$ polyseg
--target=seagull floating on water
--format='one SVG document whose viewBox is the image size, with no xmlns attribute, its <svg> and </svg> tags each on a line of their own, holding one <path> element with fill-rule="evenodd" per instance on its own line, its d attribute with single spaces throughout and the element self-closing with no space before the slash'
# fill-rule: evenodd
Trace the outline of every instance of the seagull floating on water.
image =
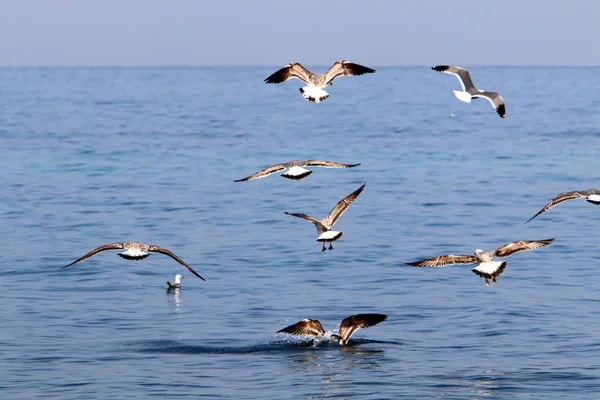
<svg viewBox="0 0 600 400">
<path fill-rule="evenodd" d="M 600 190 L 594 189 L 583 191 L 574 191 L 562 193 L 558 195 L 549 202 L 536 214 L 525 223 L 529 222 L 539 215 L 561 203 L 568 200 L 583 198 L 585 197 L 587 201 L 591 203 L 596 205 L 600 205 Z"/>
<path fill-rule="evenodd" d="M 323 160 L 293 160 L 288 162 L 272 165 L 245 178 L 236 180 L 233 182 L 242 182 L 249 181 L 266 177 L 274 173 L 288 169 L 290 169 L 281 175 L 282 177 L 294 180 L 300 180 L 306 177 L 313 172 L 302 167 L 314 167 L 337 168 L 352 168 L 361 164 L 343 164 L 335 162 Z"/>
<path fill-rule="evenodd" d="M 492 105 L 501 118 L 505 118 L 506 108 L 503 98 L 497 92 L 489 92 L 480 90 L 475 87 L 472 81 L 469 73 L 466 69 L 456 66 L 438 65 L 431 68 L 436 71 L 453 75 L 457 77 L 462 86 L 463 91 L 458 91 L 454 90 L 453 92 L 458 99 L 464 102 L 470 103 L 472 99 L 481 98 L 487 99 Z"/>
<path fill-rule="evenodd" d="M 147 252 L 154 252 L 163 254 L 168 256 L 186 268 L 200 279 L 205 280 L 188 265 L 170 250 L 154 245 L 150 245 L 139 242 L 125 242 L 123 243 L 113 243 L 105 244 L 91 251 L 80 258 L 61 268 L 66 268 L 70 266 L 93 256 L 103 251 L 112 250 L 117 250 L 126 249 L 126 251 L 117 254 L 121 257 L 128 260 L 141 260 L 151 255 Z"/>
<path fill-rule="evenodd" d="M 408 263 L 408 265 L 422 267 L 439 267 L 457 264 L 468 264 L 479 263 L 476 267 L 472 269 L 472 272 L 485 279 L 485 283 L 488 287 L 490 279 L 496 284 L 497 278 L 502 274 L 507 264 L 506 262 L 492 261 L 494 257 L 504 258 L 519 252 L 531 250 L 548 245 L 554 241 L 554 238 L 550 239 L 533 241 L 518 241 L 509 243 L 493 251 L 484 252 L 480 249 L 475 250 L 475 255 L 444 255 L 420 261 Z"/>
<path fill-rule="evenodd" d="M 345 318 L 341 323 L 338 333 L 330 336 L 331 339 L 337 342 L 341 345 L 346 345 L 351 337 L 358 329 L 370 327 L 379 324 L 387 319 L 387 315 L 381 314 L 357 314 Z M 315 319 L 306 318 L 294 324 L 280 330 L 276 333 L 286 333 L 298 336 L 313 336 L 319 338 L 326 337 L 326 332 L 319 321 Z"/>
<path fill-rule="evenodd" d="M 337 78 L 343 76 L 356 76 L 368 73 L 374 73 L 376 70 L 344 60 L 336 61 L 324 74 L 314 74 L 305 68 L 299 63 L 296 62 L 288 64 L 268 77 L 264 81 L 268 84 L 276 84 L 281 83 L 293 78 L 297 78 L 308 85 L 299 89 L 305 99 L 312 102 L 318 103 L 327 99 L 329 95 L 323 88 L 331 84 Z"/>
<path fill-rule="evenodd" d="M 169 290 L 170 289 L 177 289 L 181 288 L 181 284 L 180 280 L 184 277 L 180 274 L 176 274 L 175 277 L 175 281 L 176 282 L 172 283 L 169 281 L 167 281 Z"/>
<path fill-rule="evenodd" d="M 330 242 L 329 249 L 330 250 L 334 249 L 331 243 L 337 240 L 343 235 L 343 232 L 333 231 L 331 229 L 346 210 L 364 189 L 366 184 L 363 184 L 361 187 L 337 203 L 336 205 L 327 216 L 320 220 L 318 220 L 306 214 L 298 213 L 291 213 L 285 212 L 285 214 L 305 219 L 311 222 L 315 225 L 319 235 L 317 241 L 322 242 L 323 246 L 322 251 L 326 251 L 325 242 Z"/>
</svg>

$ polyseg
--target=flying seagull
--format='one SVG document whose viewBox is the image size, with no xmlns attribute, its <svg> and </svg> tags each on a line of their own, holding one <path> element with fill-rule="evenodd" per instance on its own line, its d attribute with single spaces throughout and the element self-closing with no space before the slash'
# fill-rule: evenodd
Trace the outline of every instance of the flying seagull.
<svg viewBox="0 0 600 400">
<path fill-rule="evenodd" d="M 169 281 L 167 281 L 169 290 L 170 289 L 177 289 L 181 288 L 181 284 L 180 280 L 184 277 L 180 274 L 176 274 L 175 277 L 175 281 L 176 282 L 172 283 Z"/>
<path fill-rule="evenodd" d="M 333 231 L 331 229 L 346 210 L 364 189 L 366 184 L 363 184 L 361 187 L 337 203 L 328 215 L 322 219 L 318 220 L 308 215 L 300 213 L 291 213 L 285 212 L 285 214 L 305 219 L 313 223 L 316 227 L 319 236 L 318 236 L 317 241 L 322 242 L 323 246 L 322 251 L 326 251 L 325 242 L 330 242 L 329 249 L 330 250 L 334 249 L 331 243 L 337 240 L 343 235 L 343 232 Z"/>
<path fill-rule="evenodd" d="M 488 287 L 490 278 L 496 284 L 496 278 L 502 274 L 507 264 L 506 262 L 492 261 L 494 257 L 504 258 L 519 252 L 531 250 L 548 245 L 554 241 L 554 238 L 550 239 L 533 241 L 518 241 L 509 243 L 493 251 L 485 252 L 480 249 L 475 250 L 475 255 L 444 255 L 420 261 L 408 263 L 408 265 L 422 267 L 439 267 L 457 264 L 470 264 L 479 263 L 472 271 L 479 276 L 485 279 L 485 283 Z"/>
<path fill-rule="evenodd" d="M 549 202 L 536 214 L 525 223 L 529 222 L 539 215 L 559 204 L 565 201 L 570 200 L 586 197 L 586 201 L 596 205 L 600 205 L 600 190 L 595 189 L 591 189 L 586 191 L 575 191 L 562 193 L 558 195 Z"/>
<path fill-rule="evenodd" d="M 244 182 L 266 177 L 276 172 L 282 171 L 289 168 L 289 170 L 280 175 L 285 178 L 295 180 L 300 180 L 306 177 L 313 172 L 302 167 L 314 167 L 337 168 L 351 168 L 360 165 L 360 163 L 356 164 L 344 164 L 323 160 L 293 160 L 288 162 L 272 165 L 245 178 L 236 180 L 233 182 Z"/>
<path fill-rule="evenodd" d="M 453 92 L 458 99 L 464 102 L 470 103 L 472 99 L 481 98 L 487 99 L 492 105 L 501 118 L 505 118 L 506 108 L 503 98 L 497 92 L 489 92 L 480 90 L 475 87 L 472 81 L 469 73 L 466 69 L 456 66 L 438 65 L 431 68 L 436 71 L 453 75 L 457 77 L 461 84 L 463 92 L 454 90 Z"/>
<path fill-rule="evenodd" d="M 205 280 L 188 265 L 176 255 L 169 250 L 155 245 L 150 245 L 139 242 L 127 242 L 123 243 L 113 243 L 105 244 L 91 251 L 80 258 L 65 266 L 62 268 L 65 268 L 91 257 L 103 251 L 110 250 L 117 250 L 126 249 L 126 251 L 117 254 L 121 257 L 128 260 L 141 260 L 151 255 L 147 252 L 154 252 L 163 254 L 170 257 L 186 268 L 200 279 Z"/>
<path fill-rule="evenodd" d="M 381 314 L 357 314 L 346 318 L 342 321 L 339 330 L 337 334 L 332 334 L 331 339 L 338 342 L 341 345 L 346 345 L 351 337 L 358 329 L 371 327 L 380 323 L 387 319 L 387 315 Z M 315 319 L 306 318 L 294 324 L 280 330 L 276 333 L 286 333 L 298 336 L 313 336 L 319 338 L 326 336 L 326 332 L 319 321 Z"/>
<path fill-rule="evenodd" d="M 296 62 L 288 64 L 268 77 L 264 81 L 268 84 L 276 84 L 281 83 L 293 78 L 296 78 L 309 85 L 299 89 L 305 99 L 312 102 L 318 103 L 327 99 L 329 95 L 323 88 L 331 84 L 337 78 L 343 76 L 354 76 L 376 72 L 375 70 L 367 67 L 344 60 L 336 61 L 324 74 L 314 74 L 306 69 L 301 64 Z"/>
</svg>

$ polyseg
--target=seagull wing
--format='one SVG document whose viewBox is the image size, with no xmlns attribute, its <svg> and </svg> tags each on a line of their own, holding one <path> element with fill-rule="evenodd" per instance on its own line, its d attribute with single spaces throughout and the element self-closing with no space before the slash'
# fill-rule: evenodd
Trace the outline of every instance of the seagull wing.
<svg viewBox="0 0 600 400">
<path fill-rule="evenodd" d="M 344 319 L 341 324 L 339 330 L 338 335 L 341 339 L 343 343 L 347 343 L 350 338 L 357 330 L 363 328 L 367 328 L 379 324 L 387 319 L 387 315 L 381 314 L 358 314 L 356 315 L 350 316 Z"/>
<path fill-rule="evenodd" d="M 307 160 L 305 166 L 321 167 L 330 168 L 350 168 L 355 167 L 361 165 L 360 163 L 356 164 L 345 164 L 334 162 L 323 160 Z"/>
<path fill-rule="evenodd" d="M 586 191 L 587 192 L 574 191 L 562 193 L 558 195 L 549 202 L 536 214 L 525 223 L 529 222 L 539 215 L 561 203 L 568 200 L 578 199 L 579 198 L 586 197 L 590 194 Z"/>
<path fill-rule="evenodd" d="M 186 268 L 192 273 L 199 278 L 205 281 L 205 279 L 201 276 L 188 265 L 181 259 L 179 257 L 169 250 L 155 245 L 150 245 L 147 251 L 160 253 L 168 256 Z"/>
<path fill-rule="evenodd" d="M 408 263 L 407 264 L 412 266 L 425 267 L 441 267 L 450 265 L 461 264 L 472 264 L 477 262 L 477 258 L 473 255 L 442 255 L 429 259 Z"/>
<path fill-rule="evenodd" d="M 240 182 L 249 181 L 257 179 L 263 178 L 272 174 L 286 169 L 288 167 L 286 167 L 282 164 L 276 164 L 263 169 L 249 176 L 242 179 L 234 180 L 234 182 Z"/>
<path fill-rule="evenodd" d="M 276 84 L 281 83 L 293 78 L 297 78 L 307 84 L 309 84 L 310 77 L 312 73 L 302 66 L 300 63 L 295 62 L 286 65 L 265 79 L 265 83 L 270 84 Z"/>
<path fill-rule="evenodd" d="M 480 92 L 475 88 L 469 73 L 466 69 L 456 66 L 440 65 L 432 67 L 432 70 L 438 71 L 438 72 L 450 74 L 456 76 L 459 81 L 461 85 L 463 90 L 472 94 Z"/>
<path fill-rule="evenodd" d="M 285 214 L 293 216 L 307 220 L 315 224 L 317 231 L 319 235 L 324 232 L 328 230 L 328 228 L 324 226 L 322 222 L 306 214 L 300 213 L 292 213 L 284 212 Z"/>
<path fill-rule="evenodd" d="M 363 184 L 361 187 L 338 202 L 334 208 L 330 212 L 326 218 L 323 224 L 329 229 L 333 227 L 336 222 L 347 209 L 351 205 L 364 189 L 366 184 Z"/>
<path fill-rule="evenodd" d="M 497 113 L 501 118 L 504 118 L 506 113 L 506 109 L 504 101 L 501 95 L 495 92 L 480 92 L 471 96 L 474 98 L 484 98 L 488 100 L 492 105 Z"/>
<path fill-rule="evenodd" d="M 121 249 L 125 248 L 123 243 L 111 243 L 109 244 L 105 244 L 91 251 L 78 259 L 67 265 L 61 268 L 66 268 L 72 265 L 91 257 L 100 252 L 108 250 L 114 250 Z"/>
<path fill-rule="evenodd" d="M 325 331 L 319 321 L 315 319 L 306 318 L 292 325 L 286 327 L 276 332 L 279 333 L 286 333 L 299 336 L 307 335 L 314 336 L 321 336 L 325 334 Z"/>
<path fill-rule="evenodd" d="M 539 248 L 548 245 L 556 239 L 552 238 L 550 239 L 534 241 L 518 241 L 509 243 L 495 250 L 494 256 L 501 257 L 507 257 L 519 252 L 531 250 Z"/>
<path fill-rule="evenodd" d="M 368 73 L 372 73 L 376 72 L 376 70 L 357 64 L 343 60 L 341 60 L 334 63 L 325 73 L 324 83 L 327 85 L 333 82 L 336 78 L 343 76 L 355 76 L 362 75 Z"/>
</svg>

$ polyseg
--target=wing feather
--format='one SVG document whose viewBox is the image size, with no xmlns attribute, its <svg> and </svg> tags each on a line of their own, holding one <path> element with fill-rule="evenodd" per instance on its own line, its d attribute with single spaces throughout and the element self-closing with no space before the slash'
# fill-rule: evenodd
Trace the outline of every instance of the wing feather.
<svg viewBox="0 0 600 400">
<path fill-rule="evenodd" d="M 472 94 L 478 92 L 474 85 L 469 73 L 466 69 L 457 66 L 439 65 L 432 67 L 432 70 L 443 73 L 454 75 L 459 81 L 461 85 L 463 90 Z"/>
<path fill-rule="evenodd" d="M 360 188 L 350 194 L 338 202 L 325 219 L 324 225 L 330 230 L 335 224 L 340 217 L 355 200 L 361 193 L 367 184 L 363 184 Z"/>
<path fill-rule="evenodd" d="M 307 84 L 309 84 L 312 73 L 302 66 L 300 63 L 295 62 L 286 65 L 265 79 L 265 83 L 270 84 L 276 84 L 281 83 L 293 78 L 297 78 Z"/>
<path fill-rule="evenodd" d="M 497 113 L 501 118 L 504 118 L 506 113 L 506 107 L 502 96 L 495 92 L 480 92 L 480 93 L 471 95 L 474 98 L 484 98 L 488 100 L 492 105 Z"/>
<path fill-rule="evenodd" d="M 425 267 L 441 267 L 450 265 L 461 264 L 465 265 L 470 264 L 477 262 L 477 258 L 473 255 L 443 255 L 432 258 L 414 262 L 408 263 L 407 264 L 412 266 Z"/>
<path fill-rule="evenodd" d="M 350 338 L 357 330 L 363 328 L 367 328 L 379 324 L 387 319 L 387 315 L 381 314 L 358 314 L 356 315 L 350 316 L 344 319 L 341 324 L 339 330 L 338 335 L 341 339 L 342 343 L 347 343 Z"/>
<path fill-rule="evenodd" d="M 272 174 L 286 169 L 288 167 L 286 167 L 282 164 L 276 164 L 263 169 L 247 177 L 241 179 L 235 180 L 233 181 L 236 182 L 240 182 L 249 181 L 266 177 Z"/>
<path fill-rule="evenodd" d="M 112 250 L 123 249 L 125 244 L 121 243 L 108 243 L 110 244 L 105 244 L 89 252 L 83 256 L 69 264 L 61 268 L 66 268 L 72 265 L 91 257 L 100 252 L 108 250 Z"/>
<path fill-rule="evenodd" d="M 551 239 L 532 241 L 518 241 L 509 243 L 495 250 L 494 255 L 498 257 L 507 257 L 519 252 L 531 250 L 539 248 L 548 245 L 556 239 L 552 238 Z"/>
<path fill-rule="evenodd" d="M 169 250 L 155 245 L 150 245 L 147 251 L 160 253 L 168 256 L 186 268 L 192 273 L 200 279 L 205 281 L 205 279 L 201 276 L 188 265 L 181 259 L 179 257 Z"/>
<path fill-rule="evenodd" d="M 559 204 L 565 201 L 570 200 L 576 199 L 588 196 L 588 192 L 573 191 L 569 192 L 562 193 L 558 195 L 545 205 L 542 209 L 526 222 L 527 223 L 529 222 L 539 215 L 554 207 Z"/>
<path fill-rule="evenodd" d="M 376 72 L 376 70 L 357 64 L 343 60 L 335 62 L 325 73 L 324 81 L 325 85 L 329 85 L 334 80 L 339 77 L 344 76 L 355 76 L 362 75 L 368 73 L 372 73 Z"/>
<path fill-rule="evenodd" d="M 354 164 L 343 164 L 341 163 L 324 160 L 307 160 L 305 166 L 321 167 L 330 168 L 350 168 L 355 167 L 361 165 L 360 163 Z"/>
<path fill-rule="evenodd" d="M 300 321 L 292 325 L 286 327 L 276 332 L 279 333 L 286 333 L 299 336 L 307 335 L 314 336 L 320 336 L 325 334 L 325 330 L 323 328 L 321 324 L 318 320 L 308 318 Z"/>
</svg>

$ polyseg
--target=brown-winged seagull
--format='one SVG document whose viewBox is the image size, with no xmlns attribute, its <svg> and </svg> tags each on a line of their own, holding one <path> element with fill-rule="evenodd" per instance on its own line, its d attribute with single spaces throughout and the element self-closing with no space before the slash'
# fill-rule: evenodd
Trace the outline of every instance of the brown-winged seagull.
<svg viewBox="0 0 600 400">
<path fill-rule="evenodd" d="M 170 289 L 180 289 L 181 287 L 181 282 L 180 280 L 184 277 L 180 274 L 176 274 L 175 276 L 175 280 L 173 283 L 169 281 L 167 281 L 169 290 Z"/>
<path fill-rule="evenodd" d="M 550 239 L 531 241 L 518 241 L 509 243 L 493 251 L 484 252 L 480 249 L 475 250 L 475 255 L 444 255 L 420 261 L 408 263 L 408 265 L 422 267 L 440 267 L 457 264 L 468 264 L 479 263 L 472 271 L 479 276 L 485 279 L 485 283 L 488 287 L 490 278 L 496 284 L 497 278 L 502 274 L 507 264 L 506 262 L 492 261 L 494 257 L 504 258 L 519 252 L 531 250 L 548 245 L 554 241 L 554 238 Z"/>
<path fill-rule="evenodd" d="M 288 162 L 273 165 L 263 169 L 243 179 L 234 180 L 234 182 L 242 182 L 249 181 L 266 177 L 274 173 L 288 169 L 288 171 L 284 172 L 281 176 L 288 179 L 296 180 L 300 180 L 306 177 L 313 172 L 302 167 L 314 167 L 337 168 L 352 168 L 361 164 L 345 164 L 323 160 L 293 160 Z"/>
<path fill-rule="evenodd" d="M 464 102 L 470 103 L 472 99 L 481 98 L 487 99 L 492 105 L 501 118 L 505 118 L 506 108 L 503 98 L 497 92 L 489 92 L 480 90 L 475 87 L 471 79 L 469 72 L 465 69 L 457 66 L 440 65 L 438 66 L 433 66 L 432 69 L 439 72 L 450 74 L 456 76 L 461 84 L 463 91 L 458 91 L 454 90 L 453 92 L 458 99 Z"/>
<path fill-rule="evenodd" d="M 371 327 L 380 323 L 387 319 L 387 315 L 381 314 L 357 314 L 345 318 L 341 323 L 339 330 L 337 334 L 331 334 L 330 338 L 342 345 L 346 345 L 351 337 L 358 329 Z M 276 333 L 286 333 L 298 336 L 313 336 L 319 338 L 326 337 L 326 332 L 319 321 L 315 319 L 306 318 L 294 324 L 280 330 Z"/>
<path fill-rule="evenodd" d="M 539 215 L 561 203 L 568 200 L 583 198 L 585 197 L 587 201 L 591 203 L 596 205 L 600 205 L 600 190 L 594 189 L 583 191 L 574 191 L 562 193 L 558 195 L 549 202 L 536 214 L 525 223 L 529 222 Z"/>
<path fill-rule="evenodd" d="M 103 251 L 112 250 L 117 250 L 126 249 L 126 251 L 117 254 L 121 257 L 128 260 L 140 260 L 150 256 L 149 252 L 154 252 L 163 254 L 168 256 L 186 268 L 200 279 L 205 280 L 179 257 L 169 250 L 155 245 L 150 245 L 139 242 L 126 242 L 122 243 L 113 243 L 105 244 L 89 252 L 80 258 L 61 268 L 66 268 L 74 264 L 78 263 Z"/>
<path fill-rule="evenodd" d="M 299 63 L 295 62 L 288 64 L 268 77 L 264 81 L 268 84 L 276 84 L 281 83 L 293 78 L 297 78 L 308 85 L 299 89 L 305 99 L 312 102 L 318 103 L 327 99 L 329 95 L 323 88 L 331 84 L 337 78 L 343 76 L 356 76 L 368 73 L 373 73 L 377 71 L 367 67 L 344 60 L 336 61 L 324 74 L 314 74 L 305 68 Z"/>
<path fill-rule="evenodd" d="M 355 191 L 338 202 L 328 215 L 322 219 L 318 220 L 308 215 L 300 213 L 291 213 L 285 212 L 285 214 L 305 219 L 313 223 L 316 227 L 319 236 L 318 236 L 317 241 L 322 242 L 323 246 L 322 251 L 326 251 L 325 242 L 330 242 L 329 250 L 333 249 L 332 243 L 340 238 L 343 234 L 343 232 L 333 231 L 331 229 L 346 210 L 364 189 L 366 184 L 363 184 L 360 188 Z"/>
</svg>

